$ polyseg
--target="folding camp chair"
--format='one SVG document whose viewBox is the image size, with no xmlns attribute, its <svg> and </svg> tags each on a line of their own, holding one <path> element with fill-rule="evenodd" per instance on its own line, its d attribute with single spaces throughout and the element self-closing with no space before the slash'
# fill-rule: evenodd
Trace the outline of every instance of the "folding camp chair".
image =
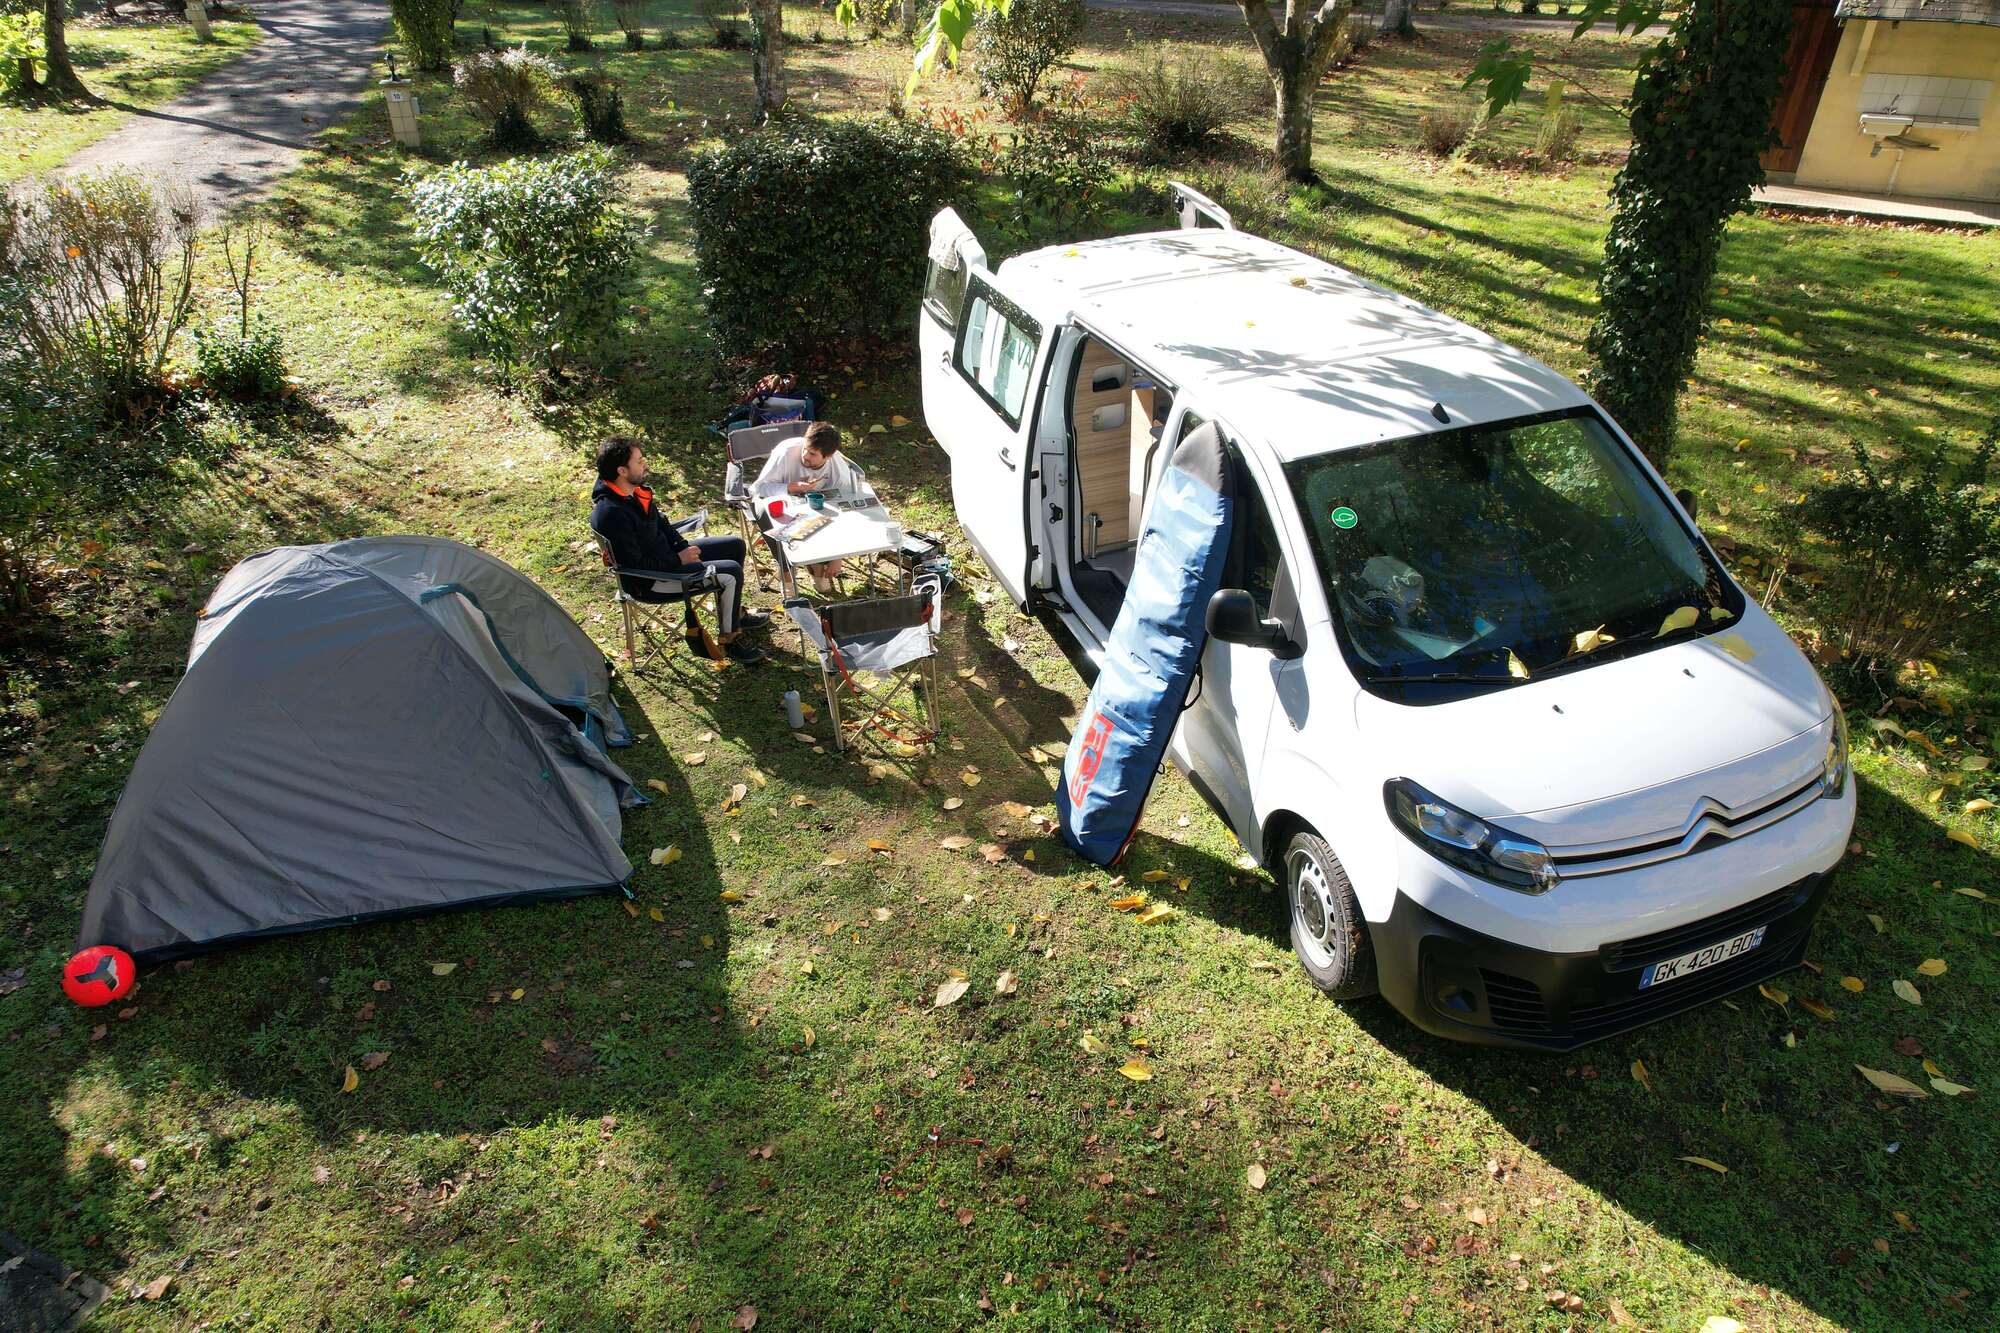
<svg viewBox="0 0 2000 1333">
<path fill-rule="evenodd" d="M 798 420 L 735 428 L 727 433 L 728 460 L 723 495 L 724 504 L 735 512 L 750 561 L 755 562 L 762 543 L 755 514 L 755 502 L 748 488 L 763 464 L 779 445 L 797 437 L 804 427 Z"/>
<path fill-rule="evenodd" d="M 857 743 L 875 734 L 894 745 L 877 747 L 905 754 L 936 739 L 939 721 L 935 632 L 938 615 L 937 588 L 933 585 L 904 596 L 817 606 L 798 596 L 787 600 L 784 606 L 818 657 L 837 750 L 846 750 L 850 728 Z M 869 711 L 854 721 L 843 723 L 840 702 L 847 696 Z"/>
<path fill-rule="evenodd" d="M 648 570 L 619 565 L 608 539 L 592 528 L 602 562 L 615 590 L 622 619 L 627 667 L 638 674 L 669 646 L 675 636 L 698 646 L 719 670 L 728 660 L 720 644 L 699 616 L 699 604 L 708 599 L 719 626 L 721 584 L 706 566 L 684 567 L 675 571 Z M 700 535 L 706 523 L 706 510 L 675 522 L 675 528 L 685 536 Z M 684 607 L 684 630 L 678 637 L 664 624 L 665 609 L 675 604 Z M 644 591 L 635 591 L 627 587 L 626 579 L 645 581 Z M 637 652 L 637 643 L 643 638 L 647 647 L 643 658 Z"/>
</svg>

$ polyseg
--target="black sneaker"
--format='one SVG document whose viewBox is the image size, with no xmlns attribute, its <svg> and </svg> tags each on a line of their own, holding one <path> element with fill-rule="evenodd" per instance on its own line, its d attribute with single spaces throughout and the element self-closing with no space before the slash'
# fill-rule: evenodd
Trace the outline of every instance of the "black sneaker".
<svg viewBox="0 0 2000 1333">
<path fill-rule="evenodd" d="M 749 666 L 758 664 L 768 660 L 769 654 L 764 650 L 739 639 L 724 645 L 724 652 L 730 660 L 740 665 Z"/>
<path fill-rule="evenodd" d="M 767 612 L 748 609 L 741 609 L 737 615 L 737 624 L 739 629 L 756 629 L 764 627 L 770 623 L 771 617 Z"/>
</svg>

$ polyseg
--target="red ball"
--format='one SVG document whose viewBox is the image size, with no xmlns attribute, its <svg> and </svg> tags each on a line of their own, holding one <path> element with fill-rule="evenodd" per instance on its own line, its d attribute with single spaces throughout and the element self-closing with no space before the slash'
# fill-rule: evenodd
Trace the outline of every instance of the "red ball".
<svg viewBox="0 0 2000 1333">
<path fill-rule="evenodd" d="M 102 1006 L 122 998 L 132 990 L 136 980 L 136 963 L 126 951 L 111 945 L 99 945 L 80 950 L 66 963 L 62 976 L 62 986 L 67 995 L 79 1005 L 90 1007 Z"/>
</svg>

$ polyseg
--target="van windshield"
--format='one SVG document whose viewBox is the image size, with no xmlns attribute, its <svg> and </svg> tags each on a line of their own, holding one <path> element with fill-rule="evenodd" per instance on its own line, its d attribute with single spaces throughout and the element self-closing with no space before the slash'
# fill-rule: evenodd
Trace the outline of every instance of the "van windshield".
<svg viewBox="0 0 2000 1333">
<path fill-rule="evenodd" d="M 1687 532 L 1667 499 L 1595 415 L 1584 411 L 1461 429 L 1305 458 L 1287 466 L 1346 653 L 1366 685 L 1399 697 L 1416 682 L 1452 687 L 1450 694 L 1501 687 L 1720 628 L 1742 613 L 1741 594 Z"/>
</svg>

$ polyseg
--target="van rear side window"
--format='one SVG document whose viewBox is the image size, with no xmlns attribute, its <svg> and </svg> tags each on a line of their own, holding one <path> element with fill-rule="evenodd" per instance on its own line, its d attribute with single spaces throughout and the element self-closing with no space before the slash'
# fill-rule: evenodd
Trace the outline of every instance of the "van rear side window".
<svg viewBox="0 0 2000 1333">
<path fill-rule="evenodd" d="M 957 369 L 1012 427 L 1018 427 L 1027 398 L 1040 335 L 1040 327 L 981 283 L 974 283 L 968 294 L 956 358 Z"/>
<path fill-rule="evenodd" d="M 963 307 L 969 271 L 963 261 L 951 268 L 943 267 L 933 260 L 929 265 L 924 295 L 924 307 L 947 328 L 956 328 Z"/>
</svg>

